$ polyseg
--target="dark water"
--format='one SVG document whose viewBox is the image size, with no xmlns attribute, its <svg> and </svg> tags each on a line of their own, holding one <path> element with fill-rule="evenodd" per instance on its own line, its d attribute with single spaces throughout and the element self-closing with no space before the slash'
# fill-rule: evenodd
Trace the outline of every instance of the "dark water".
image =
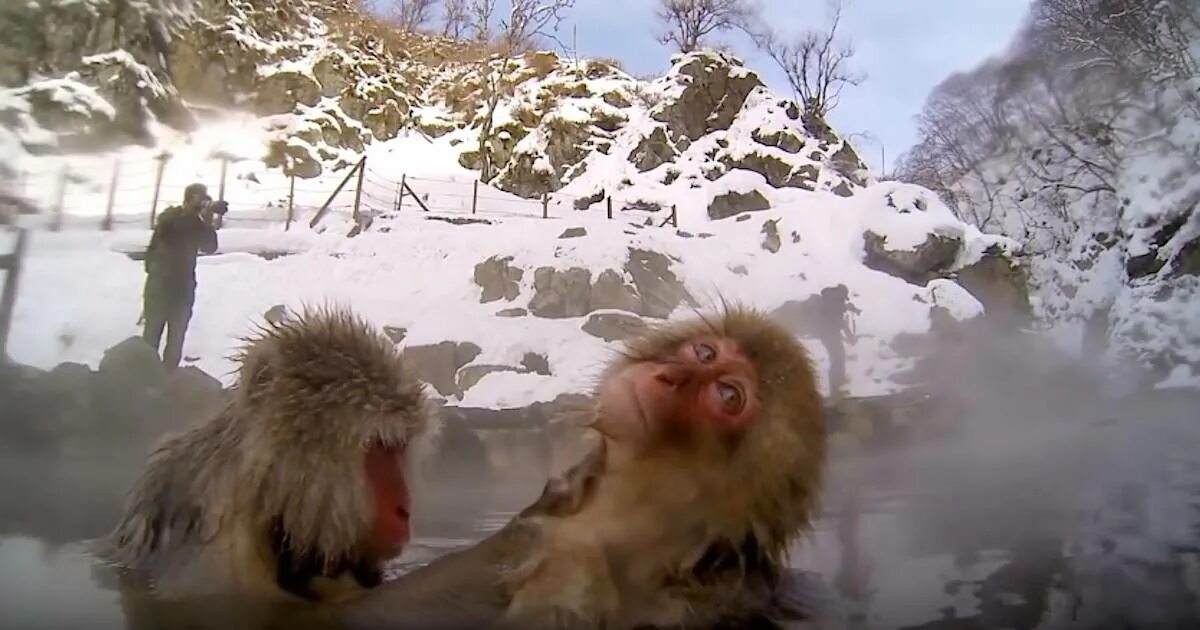
<svg viewBox="0 0 1200 630">
<path fill-rule="evenodd" d="M 954 436 L 886 449 L 836 448 L 821 513 L 812 534 L 794 546 L 792 564 L 819 574 L 833 600 L 827 602 L 828 628 L 1200 628 L 1200 408 L 1197 397 L 1165 394 L 1136 402 L 1105 402 L 1082 413 L 998 417 L 982 413 Z M 126 452 L 112 455 L 5 453 L 0 487 L 6 507 L 0 516 L 0 626 L 6 628 L 126 627 L 124 613 L 110 575 L 90 562 L 79 541 L 102 534 L 116 520 L 122 494 L 134 477 L 141 459 Z M 541 489 L 533 476 L 499 477 L 493 487 L 441 488 L 438 503 L 419 524 L 418 537 L 393 568 L 400 573 L 493 532 Z"/>
</svg>

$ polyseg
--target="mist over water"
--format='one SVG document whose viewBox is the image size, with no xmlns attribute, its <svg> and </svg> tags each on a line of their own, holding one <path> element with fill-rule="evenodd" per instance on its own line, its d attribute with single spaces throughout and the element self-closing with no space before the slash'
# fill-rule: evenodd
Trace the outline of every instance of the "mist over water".
<svg viewBox="0 0 1200 630">
<path fill-rule="evenodd" d="M 922 387 L 938 405 L 955 410 L 953 426 L 853 444 L 842 434 L 835 436 L 820 515 L 811 534 L 793 546 L 792 566 L 817 574 L 828 628 L 1200 628 L 1200 429 L 1197 425 L 1200 396 L 1186 391 L 1126 391 L 1088 365 L 1063 359 L 1035 337 L 1004 335 L 928 349 Z M 111 572 L 92 563 L 81 542 L 105 534 L 119 516 L 123 497 L 137 475 L 155 431 L 94 443 L 66 440 L 66 447 L 38 451 L 5 444 L 0 466 L 0 588 L 0 627 L 147 627 L 126 619 L 130 605 L 117 594 Z M 480 465 L 478 452 L 448 450 L 417 492 L 415 540 L 393 569 L 397 574 L 488 535 L 539 494 L 550 464 L 533 457 L 535 433 L 508 433 L 502 439 L 480 436 L 495 469 Z"/>
</svg>

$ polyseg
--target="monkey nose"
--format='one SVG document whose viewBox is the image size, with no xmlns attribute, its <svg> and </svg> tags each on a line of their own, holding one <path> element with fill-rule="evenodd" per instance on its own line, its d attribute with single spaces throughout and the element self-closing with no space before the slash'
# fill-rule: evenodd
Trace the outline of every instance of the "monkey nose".
<svg viewBox="0 0 1200 630">
<path fill-rule="evenodd" d="M 690 371 L 681 366 L 670 364 L 663 364 L 657 366 L 654 372 L 653 377 L 656 382 L 670 388 L 678 388 L 684 386 L 690 379 Z"/>
</svg>

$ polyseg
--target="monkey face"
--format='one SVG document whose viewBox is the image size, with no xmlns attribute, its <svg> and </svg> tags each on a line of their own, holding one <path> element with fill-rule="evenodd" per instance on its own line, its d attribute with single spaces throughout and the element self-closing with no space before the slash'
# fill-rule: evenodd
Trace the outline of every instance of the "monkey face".
<svg viewBox="0 0 1200 630">
<path fill-rule="evenodd" d="M 697 335 L 677 343 L 658 356 L 632 362 L 618 369 L 606 378 L 599 391 L 599 412 L 594 427 L 613 441 L 647 445 L 672 437 L 695 437 L 699 435 L 731 436 L 740 433 L 752 423 L 759 411 L 758 378 L 755 368 L 732 338 L 715 335 Z"/>
<path fill-rule="evenodd" d="M 366 477 L 374 499 L 374 514 L 371 537 L 372 545 L 378 557 L 389 558 L 398 555 L 410 538 L 410 497 L 403 471 L 403 450 L 398 447 L 376 444 L 368 450 L 364 462 Z"/>
</svg>

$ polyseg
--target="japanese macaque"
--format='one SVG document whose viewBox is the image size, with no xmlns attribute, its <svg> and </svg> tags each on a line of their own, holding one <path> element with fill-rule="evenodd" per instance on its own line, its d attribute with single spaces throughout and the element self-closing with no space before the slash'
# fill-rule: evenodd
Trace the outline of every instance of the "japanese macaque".
<svg viewBox="0 0 1200 630">
<path fill-rule="evenodd" d="M 771 618 L 787 578 L 784 561 L 787 545 L 807 529 L 818 496 L 825 454 L 825 433 L 811 360 L 790 333 L 756 312 L 735 307 L 720 316 L 669 325 L 634 342 L 601 376 L 590 424 L 599 436 L 597 447 L 574 468 L 548 484 L 541 497 L 496 534 L 471 548 L 446 556 L 346 604 L 324 608 L 319 626 L 387 628 L 542 628 L 737 627 Z"/>
<path fill-rule="evenodd" d="M 123 517 L 112 533 L 98 545 L 98 554 L 152 584 L 156 595 L 171 599 L 221 594 L 286 601 L 340 601 L 382 582 L 381 563 L 398 555 L 410 536 L 409 489 L 405 479 L 405 462 L 411 446 L 432 434 L 432 407 L 414 373 L 404 367 L 393 344 L 348 311 L 323 308 L 263 326 L 247 340 L 238 357 L 239 376 L 228 405 L 205 423 L 165 442 L 154 451 L 128 499 Z"/>
</svg>

